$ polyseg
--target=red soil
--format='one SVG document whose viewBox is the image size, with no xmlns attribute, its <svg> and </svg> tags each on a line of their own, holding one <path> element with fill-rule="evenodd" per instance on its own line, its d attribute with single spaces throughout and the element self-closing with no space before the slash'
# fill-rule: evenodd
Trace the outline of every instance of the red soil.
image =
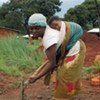
<svg viewBox="0 0 100 100">
<path fill-rule="evenodd" d="M 18 88 L 18 83 L 19 79 L 17 78 L 15 78 L 11 76 L 6 75 L 2 73 L 0 73 L 0 100 L 21 100 L 20 97 L 20 88 Z M 53 100 L 51 99 L 52 95 L 52 85 L 49 86 L 51 87 L 46 87 L 43 83 L 43 79 L 42 79 L 38 81 L 34 84 L 32 84 L 26 88 L 28 89 L 25 90 L 25 94 L 28 95 L 24 98 L 28 98 L 25 100 Z M 94 62 L 95 57 L 96 55 L 100 55 L 100 36 L 99 39 L 96 35 L 90 34 L 86 33 L 88 34 L 86 34 L 81 38 L 83 39 L 85 43 L 87 48 L 85 62 L 85 66 L 91 66 Z M 81 92 L 76 96 L 74 100 L 100 100 L 100 86 L 95 87 L 90 85 L 90 80 L 83 80 L 83 88 Z"/>
</svg>

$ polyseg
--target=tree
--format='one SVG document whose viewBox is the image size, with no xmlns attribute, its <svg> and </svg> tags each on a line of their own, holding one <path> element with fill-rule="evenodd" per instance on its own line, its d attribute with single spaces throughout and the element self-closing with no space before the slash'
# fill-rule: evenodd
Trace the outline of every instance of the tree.
<svg viewBox="0 0 100 100">
<path fill-rule="evenodd" d="M 61 0 L 10 0 L 10 2 L 8 3 L 3 4 L 0 9 L 0 26 L 7 26 L 7 27 L 23 31 L 26 29 L 21 25 L 24 25 L 27 20 L 31 14 L 36 13 L 40 13 L 44 14 L 47 18 L 47 19 L 51 16 L 55 14 L 55 13 L 60 11 L 60 9 L 61 11 L 60 6 L 62 2 L 59 1 Z"/>
<path fill-rule="evenodd" d="M 94 26 L 94 24 L 98 18 L 98 13 L 96 9 L 95 1 L 93 0 L 85 0 L 85 2 L 84 2 L 80 5 L 76 6 L 73 8 L 69 9 L 67 13 L 65 14 L 64 18 L 65 20 L 74 21 L 78 23 L 82 26 L 83 26 L 84 29 L 86 29 L 90 28 Z M 98 1 L 99 8 L 100 6 L 100 0 L 96 0 Z"/>
</svg>

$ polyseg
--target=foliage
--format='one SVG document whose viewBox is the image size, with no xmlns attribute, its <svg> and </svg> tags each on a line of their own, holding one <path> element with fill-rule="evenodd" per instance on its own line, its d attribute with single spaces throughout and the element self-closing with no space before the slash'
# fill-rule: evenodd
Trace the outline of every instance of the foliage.
<svg viewBox="0 0 100 100">
<path fill-rule="evenodd" d="M 39 44 L 35 41 L 36 42 L 35 45 L 36 45 L 34 48 L 34 46 L 27 43 L 27 40 L 26 40 L 21 37 L 17 38 L 16 36 L 10 36 L 12 37 L 0 38 L 0 71 L 2 71 L 8 74 L 13 75 L 17 75 L 15 76 L 21 75 L 21 71 L 32 71 L 38 67 L 43 61 L 43 54 L 39 51 L 37 52 L 33 51 L 37 48 L 37 44 Z"/>
<path fill-rule="evenodd" d="M 94 64 L 95 67 L 99 70 L 100 70 L 100 61 L 96 61 Z"/>
<path fill-rule="evenodd" d="M 100 61 L 95 62 L 92 66 L 88 67 L 83 67 L 83 69 L 89 73 L 93 71 L 100 71 Z"/>
<path fill-rule="evenodd" d="M 84 2 L 80 5 L 76 6 L 73 8 L 69 9 L 67 13 L 65 14 L 64 19 L 69 21 L 73 21 L 79 23 L 82 27 L 83 25 L 84 29 L 89 29 L 89 28 L 98 26 L 98 23 L 95 22 L 98 20 L 98 13 L 96 8 L 95 1 L 93 0 L 85 0 L 85 2 Z M 100 6 L 100 0 L 96 0 L 98 1 L 99 8 Z"/>
<path fill-rule="evenodd" d="M 14 29 L 18 30 L 25 31 L 25 28 L 22 26 L 26 23 L 24 22 L 27 21 L 30 15 L 34 13 L 41 13 L 43 14 L 48 18 L 61 10 L 59 7 L 60 6 L 62 2 L 59 1 L 61 0 L 10 0 L 10 2 L 4 3 L 0 8 L 0 26 L 4 26 Z"/>
<path fill-rule="evenodd" d="M 83 67 L 83 78 L 87 79 L 91 77 L 94 73 L 95 71 L 96 73 L 100 72 L 100 61 L 97 61 L 99 62 L 95 62 L 92 66 L 87 67 Z"/>
</svg>

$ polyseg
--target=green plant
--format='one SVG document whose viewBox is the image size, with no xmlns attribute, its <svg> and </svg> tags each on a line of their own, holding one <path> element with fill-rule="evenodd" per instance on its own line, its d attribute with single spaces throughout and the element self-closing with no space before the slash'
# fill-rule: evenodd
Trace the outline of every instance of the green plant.
<svg viewBox="0 0 100 100">
<path fill-rule="evenodd" d="M 100 72 L 100 62 L 98 62 L 100 61 L 96 62 L 91 66 L 87 67 L 83 67 L 83 78 L 85 78 L 86 79 L 91 77 L 94 72 Z"/>
<path fill-rule="evenodd" d="M 32 71 L 38 67 L 43 61 L 43 53 L 39 52 L 41 51 L 35 52 L 35 50 L 38 46 L 38 41 L 34 41 L 34 45 L 31 45 L 27 43 L 29 42 L 25 39 L 21 37 L 17 38 L 16 36 L 11 36 L 9 37 L 4 37 L 0 38 L 0 71 L 2 71 L 8 74 L 17 76 L 20 75 L 21 75 L 21 71 L 28 70 Z"/>
</svg>

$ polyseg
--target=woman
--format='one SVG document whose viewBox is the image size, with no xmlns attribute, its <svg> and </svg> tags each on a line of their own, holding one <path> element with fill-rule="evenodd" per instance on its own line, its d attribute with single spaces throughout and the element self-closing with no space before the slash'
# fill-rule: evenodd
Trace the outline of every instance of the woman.
<svg viewBox="0 0 100 100">
<path fill-rule="evenodd" d="M 41 14 L 33 14 L 29 19 L 28 23 L 30 28 L 31 28 L 34 33 L 33 37 L 35 38 L 42 37 L 43 39 L 43 44 L 48 61 L 41 67 L 31 76 L 30 75 L 29 81 L 30 83 L 34 82 L 39 79 L 43 76 L 49 74 L 47 73 L 51 73 L 56 67 L 56 82 L 54 95 L 54 99 L 57 100 L 66 100 L 72 98 L 74 94 L 76 94 L 79 89 L 80 85 L 81 73 L 82 66 L 84 61 L 85 46 L 83 42 L 80 40 L 79 40 L 83 33 L 83 31 L 80 25 L 77 24 L 72 22 L 64 22 L 59 19 L 59 17 L 52 17 L 49 21 L 49 27 L 46 23 L 46 17 Z"/>
<path fill-rule="evenodd" d="M 56 81 L 55 98 L 59 98 L 59 100 L 64 99 L 66 100 L 66 98 L 71 98 L 77 93 L 80 88 L 81 82 L 82 71 L 82 67 L 84 62 L 84 60 L 86 49 L 85 45 L 82 40 L 80 40 L 81 35 L 82 37 L 83 31 L 80 25 L 77 24 L 73 22 L 67 22 L 61 21 L 59 17 L 55 16 L 51 17 L 48 23 L 50 27 L 59 31 L 60 33 L 59 37 L 60 37 L 59 41 L 59 45 L 61 45 L 57 51 L 57 58 L 59 58 L 59 55 L 61 59 L 58 61 L 57 59 L 59 65 L 60 62 L 59 68 L 58 66 L 57 70 Z M 59 53 L 59 49 L 61 49 L 61 54 Z M 62 40 L 63 42 L 60 41 Z"/>
</svg>

